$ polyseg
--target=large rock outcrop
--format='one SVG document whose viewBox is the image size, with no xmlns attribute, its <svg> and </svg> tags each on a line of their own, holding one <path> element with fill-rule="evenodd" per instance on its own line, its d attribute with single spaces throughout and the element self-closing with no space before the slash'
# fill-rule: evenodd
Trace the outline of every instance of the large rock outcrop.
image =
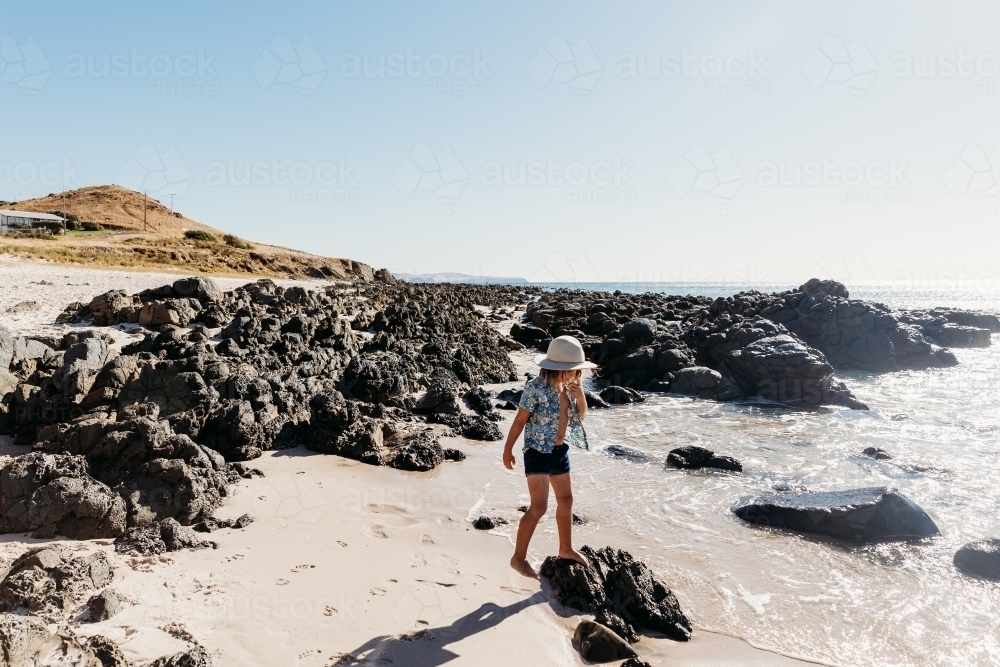
<svg viewBox="0 0 1000 667">
<path fill-rule="evenodd" d="M 674 595 L 665 584 L 656 578 L 645 564 L 635 559 L 627 552 L 607 547 L 597 550 L 584 546 L 580 552 L 590 561 L 591 567 L 585 567 L 574 561 L 551 557 L 545 558 L 540 573 L 549 580 L 554 595 L 561 604 L 595 616 L 596 620 L 630 642 L 638 641 L 637 628 L 644 628 L 662 633 L 674 640 L 687 641 L 691 638 L 692 627 Z"/>
<path fill-rule="evenodd" d="M 38 538 L 49 538 L 59 535 L 73 539 L 86 539 L 114 537 L 124 532 L 126 521 L 126 505 L 122 497 L 107 486 L 91 477 L 89 464 L 83 456 L 64 454 L 55 455 L 35 452 L 9 460 L 0 470 L 0 533 L 27 532 Z"/>
<path fill-rule="evenodd" d="M 104 552 L 99 551 L 83 556 L 74 557 L 69 550 L 47 546 L 31 548 L 17 558 L 0 584 L 0 612 L 20 612 L 38 616 L 50 622 L 61 622 L 78 612 L 95 591 L 101 591 L 112 582 L 114 571 Z"/>
<path fill-rule="evenodd" d="M 870 543 L 913 540 L 937 535 L 939 531 L 935 523 L 921 507 L 895 489 L 884 487 L 873 487 L 838 491 L 774 494 L 746 500 L 734 507 L 733 512 L 740 519 L 760 526 L 780 528 L 829 537 L 852 543 Z"/>
</svg>

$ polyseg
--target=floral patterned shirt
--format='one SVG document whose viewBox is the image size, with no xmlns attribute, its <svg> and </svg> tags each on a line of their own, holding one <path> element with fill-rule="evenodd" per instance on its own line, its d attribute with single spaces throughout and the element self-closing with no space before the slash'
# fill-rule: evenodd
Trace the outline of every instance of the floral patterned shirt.
<svg viewBox="0 0 1000 667">
<path fill-rule="evenodd" d="M 524 450 L 531 448 L 543 453 L 552 453 L 558 433 L 559 417 L 559 392 L 545 383 L 541 378 L 537 377 L 526 382 L 519 407 L 531 413 L 524 430 Z M 571 393 L 569 397 L 570 404 L 564 444 L 570 444 L 585 449 L 589 449 L 585 431 L 577 409 L 575 396 Z"/>
</svg>

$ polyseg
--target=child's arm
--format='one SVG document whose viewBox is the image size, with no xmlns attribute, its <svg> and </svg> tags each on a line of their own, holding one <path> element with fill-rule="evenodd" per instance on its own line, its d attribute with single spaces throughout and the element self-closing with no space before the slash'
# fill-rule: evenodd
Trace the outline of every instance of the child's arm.
<svg viewBox="0 0 1000 667">
<path fill-rule="evenodd" d="M 566 387 L 562 386 L 560 391 L 559 408 L 559 418 L 557 434 L 555 444 L 558 446 L 563 444 L 568 424 L 568 418 L 570 405 L 569 400 L 569 395 Z"/>
<path fill-rule="evenodd" d="M 581 421 L 585 420 L 587 413 L 587 403 L 586 396 L 579 378 L 570 381 L 567 391 L 572 391 L 576 400 L 575 400 L 577 411 Z"/>
</svg>

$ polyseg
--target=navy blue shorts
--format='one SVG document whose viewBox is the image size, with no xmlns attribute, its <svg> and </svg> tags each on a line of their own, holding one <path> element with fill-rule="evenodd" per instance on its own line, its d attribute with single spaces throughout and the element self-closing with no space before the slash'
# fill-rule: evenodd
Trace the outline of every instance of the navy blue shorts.
<svg viewBox="0 0 1000 667">
<path fill-rule="evenodd" d="M 544 474 L 551 476 L 565 474 L 570 472 L 569 445 L 565 444 L 555 447 L 551 453 L 544 453 L 529 447 L 524 452 L 525 475 Z"/>
</svg>

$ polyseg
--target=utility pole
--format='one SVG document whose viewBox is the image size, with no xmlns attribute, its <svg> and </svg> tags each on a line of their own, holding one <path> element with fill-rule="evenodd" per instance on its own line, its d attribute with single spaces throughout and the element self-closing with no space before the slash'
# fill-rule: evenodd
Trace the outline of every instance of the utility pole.
<svg viewBox="0 0 1000 667">
<path fill-rule="evenodd" d="M 144 215 L 143 217 L 144 225 L 144 232 L 148 231 L 147 230 L 147 196 L 144 190 L 144 207 L 143 211 Z"/>
<path fill-rule="evenodd" d="M 174 207 L 174 201 L 175 193 L 168 193 L 171 198 L 170 209 L 170 217 L 168 221 L 168 229 L 173 227 L 174 223 L 173 221 Z"/>
</svg>

